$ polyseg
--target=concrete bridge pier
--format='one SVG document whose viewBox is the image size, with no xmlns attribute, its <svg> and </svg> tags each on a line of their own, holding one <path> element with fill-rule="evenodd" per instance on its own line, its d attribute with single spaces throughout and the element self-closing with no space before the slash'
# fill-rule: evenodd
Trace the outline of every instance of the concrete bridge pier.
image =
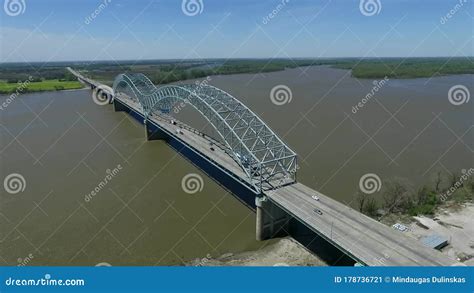
<svg viewBox="0 0 474 293">
<path fill-rule="evenodd" d="M 283 237 L 288 235 L 288 228 L 289 222 L 291 218 L 286 212 L 276 205 L 271 202 L 266 196 L 262 196 L 260 197 L 256 197 L 255 201 L 256 207 L 256 239 L 260 241 L 268 239 L 275 237 Z"/>
</svg>

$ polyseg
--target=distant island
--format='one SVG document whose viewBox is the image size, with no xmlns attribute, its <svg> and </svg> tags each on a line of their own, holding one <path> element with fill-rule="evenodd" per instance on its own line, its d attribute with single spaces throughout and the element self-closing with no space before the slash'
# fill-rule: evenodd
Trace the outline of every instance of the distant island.
<svg viewBox="0 0 474 293">
<path fill-rule="evenodd" d="M 49 91 L 75 89 L 84 87 L 65 69 L 68 65 L 80 71 L 85 75 L 108 84 L 112 83 L 116 75 L 126 72 L 139 72 L 148 75 L 155 84 L 163 84 L 215 75 L 221 75 L 251 73 L 265 73 L 279 71 L 289 68 L 326 65 L 335 68 L 351 70 L 352 77 L 364 79 L 378 79 L 386 77 L 392 79 L 425 78 L 449 75 L 466 74 L 474 74 L 474 62 L 472 58 L 465 57 L 441 58 L 392 58 L 370 59 L 348 58 L 326 59 L 233 59 L 229 60 L 221 59 L 195 60 L 151 60 L 129 61 L 73 62 L 58 62 L 42 64 L 5 63 L 0 65 L 0 94 L 10 94 L 16 92 L 19 86 L 23 87 L 23 92 Z"/>
</svg>

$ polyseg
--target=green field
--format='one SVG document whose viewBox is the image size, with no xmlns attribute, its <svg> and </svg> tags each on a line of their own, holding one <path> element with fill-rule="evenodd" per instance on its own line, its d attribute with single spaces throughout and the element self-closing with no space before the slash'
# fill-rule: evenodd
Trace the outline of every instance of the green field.
<svg viewBox="0 0 474 293">
<path fill-rule="evenodd" d="M 71 81 L 49 80 L 45 80 L 40 82 L 31 82 L 28 84 L 25 83 L 25 88 L 16 83 L 0 82 L 0 94 L 8 94 L 16 92 L 18 90 L 24 93 L 27 92 L 53 91 L 61 90 L 76 89 L 85 87 L 78 81 Z"/>
</svg>

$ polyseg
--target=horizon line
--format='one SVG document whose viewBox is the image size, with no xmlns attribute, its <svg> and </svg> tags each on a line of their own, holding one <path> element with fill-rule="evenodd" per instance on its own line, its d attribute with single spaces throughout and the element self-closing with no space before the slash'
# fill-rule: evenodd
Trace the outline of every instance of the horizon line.
<svg viewBox="0 0 474 293">
<path fill-rule="evenodd" d="M 131 62 L 164 61 L 186 62 L 187 61 L 219 61 L 242 60 L 319 60 L 353 59 L 368 60 L 393 59 L 434 59 L 451 58 L 449 59 L 464 58 L 469 59 L 474 57 L 474 55 L 470 56 L 415 56 L 407 57 L 403 56 L 381 57 L 251 57 L 229 58 L 222 57 L 214 58 L 185 58 L 187 59 L 172 58 L 134 59 L 114 59 L 92 60 L 72 60 L 50 61 L 14 61 L 0 62 L 0 66 L 6 64 L 18 64 L 47 63 L 53 64 L 56 63 L 75 63 L 79 62 L 84 63 L 118 62 Z"/>
</svg>

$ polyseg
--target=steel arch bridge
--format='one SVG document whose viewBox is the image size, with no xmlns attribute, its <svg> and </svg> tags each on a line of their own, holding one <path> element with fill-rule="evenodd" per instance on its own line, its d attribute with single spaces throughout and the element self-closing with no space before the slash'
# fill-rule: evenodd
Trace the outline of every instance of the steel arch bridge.
<svg viewBox="0 0 474 293">
<path fill-rule="evenodd" d="M 230 150 L 229 154 L 238 164 L 246 174 L 252 187 L 258 192 L 276 188 L 296 181 L 297 161 L 297 154 L 289 147 L 252 111 L 237 99 L 228 93 L 204 82 L 199 84 L 171 85 L 156 87 L 144 74 L 122 74 L 116 77 L 113 87 L 115 95 L 124 94 L 139 104 L 146 120 L 152 114 L 170 113 L 176 103 L 184 102 L 190 105 L 203 115 L 206 120 L 213 126 L 222 139 L 224 143 Z"/>
</svg>

